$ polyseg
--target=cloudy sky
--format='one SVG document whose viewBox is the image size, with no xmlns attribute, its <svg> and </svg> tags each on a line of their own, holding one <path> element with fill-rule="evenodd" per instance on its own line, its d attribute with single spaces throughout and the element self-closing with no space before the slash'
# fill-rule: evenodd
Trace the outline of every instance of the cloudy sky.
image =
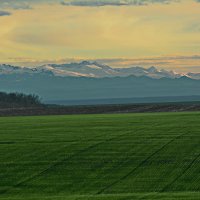
<svg viewBox="0 0 200 200">
<path fill-rule="evenodd" d="M 174 69 L 177 71 L 193 71 L 200 72 L 200 1 L 196 0 L 0 0 L 0 63 L 29 64 L 33 64 L 49 62 L 66 62 L 72 60 L 101 60 L 111 64 L 114 67 L 133 65 L 144 65 L 142 66 L 158 65 L 164 68 Z"/>
</svg>

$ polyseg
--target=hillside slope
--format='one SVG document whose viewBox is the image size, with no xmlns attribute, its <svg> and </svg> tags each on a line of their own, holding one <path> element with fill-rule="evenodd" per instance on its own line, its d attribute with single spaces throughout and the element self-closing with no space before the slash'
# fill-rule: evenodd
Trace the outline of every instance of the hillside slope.
<svg viewBox="0 0 200 200">
<path fill-rule="evenodd" d="M 161 114 L 134 114 L 112 115 L 90 115 L 35 117 L 4 118 L 0 118 L 1 127 L 0 132 L 0 199 L 8 200 L 9 199 L 60 199 L 83 200 L 94 199 L 98 200 L 151 199 L 199 199 L 200 191 L 200 145 L 200 136 L 199 132 L 200 128 L 200 113 L 166 113 Z"/>
</svg>

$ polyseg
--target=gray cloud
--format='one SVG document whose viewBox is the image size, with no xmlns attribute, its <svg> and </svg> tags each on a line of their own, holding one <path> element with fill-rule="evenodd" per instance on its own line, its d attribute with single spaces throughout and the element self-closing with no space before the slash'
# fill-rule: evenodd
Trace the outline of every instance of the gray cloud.
<svg viewBox="0 0 200 200">
<path fill-rule="evenodd" d="M 31 9 L 31 7 L 29 3 L 31 3 L 31 1 L 24 0 L 18 1 L 20 0 L 8 0 L 10 1 L 6 0 L 0 0 L 0 8 L 3 9 Z"/>
<path fill-rule="evenodd" d="M 69 5 L 76 6 L 92 6 L 90 7 L 95 6 L 93 7 L 100 6 L 117 6 L 128 5 L 128 4 L 125 0 L 124 2 L 120 1 L 91 1 L 87 0 L 89 1 L 72 1 L 64 2 L 66 1 L 61 2 L 62 5 L 71 6 Z"/>
<path fill-rule="evenodd" d="M 110 6 L 143 6 L 151 4 L 168 4 L 174 2 L 180 2 L 183 0 L 0 0 L 0 9 L 9 9 L 7 8 L 16 9 L 31 9 L 34 4 L 47 3 L 60 3 L 61 5 L 68 6 L 86 6 L 91 7 Z M 200 3 L 200 0 L 193 0 L 195 1 Z"/>
<path fill-rule="evenodd" d="M 143 6 L 145 5 L 157 3 L 168 4 L 172 2 L 177 2 L 180 0 L 64 0 L 66 1 L 62 1 L 61 4 L 67 6 L 86 6 L 90 7 L 111 6 Z"/>
<path fill-rule="evenodd" d="M 12 8 L 15 9 L 19 10 L 22 9 L 23 10 L 32 9 L 32 8 L 29 4 L 23 3 L 25 4 L 18 4 L 12 5 Z"/>
<path fill-rule="evenodd" d="M 11 13 L 6 11 L 0 11 L 0 16 L 7 16 L 11 15 Z"/>
</svg>

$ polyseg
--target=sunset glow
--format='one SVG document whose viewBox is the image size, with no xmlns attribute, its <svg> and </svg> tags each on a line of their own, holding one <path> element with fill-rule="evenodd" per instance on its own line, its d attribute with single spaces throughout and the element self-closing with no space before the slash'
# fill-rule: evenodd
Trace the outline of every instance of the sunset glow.
<svg viewBox="0 0 200 200">
<path fill-rule="evenodd" d="M 200 54 L 200 3 L 194 0 L 182 0 L 178 2 L 174 1 L 167 3 L 154 3 L 137 6 L 138 5 L 118 5 L 94 6 L 68 5 L 55 0 L 40 1 L 22 0 L 23 4 L 16 4 L 17 8 L 2 1 L 0 8 L 0 23 L 1 27 L 0 32 L 0 63 L 7 63 L 26 64 L 31 63 L 50 62 L 56 62 L 69 59 L 123 59 L 131 64 L 130 60 L 140 59 L 141 64 L 144 58 L 152 59 L 160 57 L 167 62 L 169 57 L 173 57 L 172 61 L 166 65 L 162 64 L 162 67 L 186 71 L 200 71 L 199 63 L 200 57 L 196 56 Z M 182 57 L 190 57 L 190 62 L 185 61 L 188 59 L 176 59 L 173 58 Z M 115 62 L 112 67 L 117 67 L 120 65 Z M 19 5 L 24 5 L 20 10 Z M 7 12 L 10 14 L 2 14 Z"/>
</svg>

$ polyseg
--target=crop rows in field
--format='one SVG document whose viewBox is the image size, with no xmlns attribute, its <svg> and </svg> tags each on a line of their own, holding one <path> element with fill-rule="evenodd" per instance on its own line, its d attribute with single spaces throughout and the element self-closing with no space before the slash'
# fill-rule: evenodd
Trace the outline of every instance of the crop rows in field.
<svg viewBox="0 0 200 200">
<path fill-rule="evenodd" d="M 200 186 L 200 113 L 161 113 L 159 114 L 132 114 L 110 115 L 87 115 L 65 116 L 32 117 L 0 118 L 0 198 L 4 199 L 23 198 L 42 199 L 46 197 L 57 199 L 134 199 L 199 199 Z"/>
</svg>

